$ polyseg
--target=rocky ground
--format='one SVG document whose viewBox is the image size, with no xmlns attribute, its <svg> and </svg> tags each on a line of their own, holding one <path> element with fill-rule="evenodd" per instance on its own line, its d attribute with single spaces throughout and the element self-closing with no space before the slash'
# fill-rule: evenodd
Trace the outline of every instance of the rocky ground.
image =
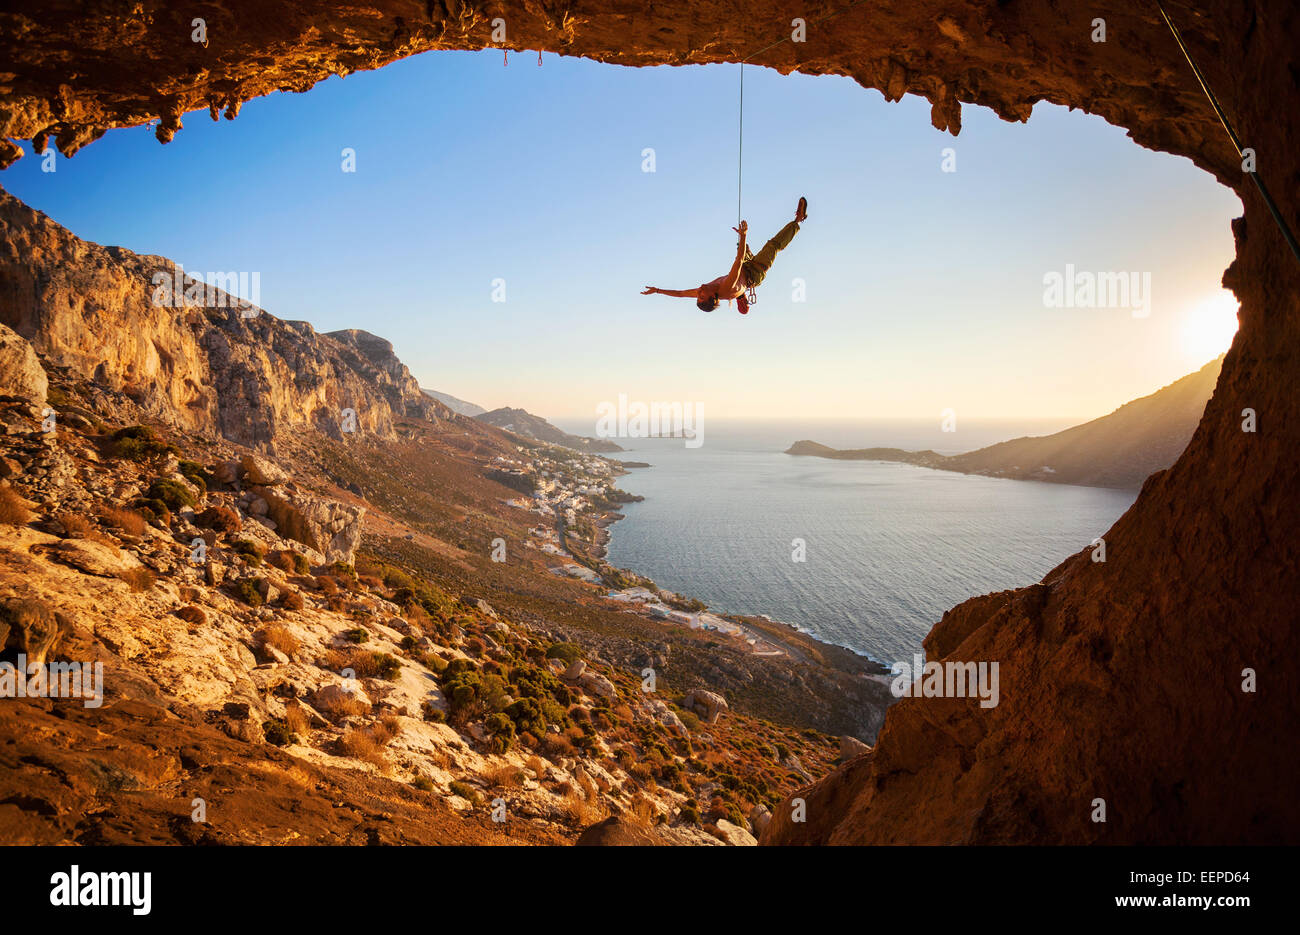
<svg viewBox="0 0 1300 935">
<path fill-rule="evenodd" d="M 58 377 L 42 406 L 40 362 L 14 352 L 0 421 L 0 619 L 6 660 L 103 662 L 103 707 L 72 698 L 5 699 L 0 712 L 0 839 L 36 843 L 180 842 L 185 843 L 566 842 L 608 817 L 589 842 L 634 835 L 668 844 L 753 843 L 780 797 L 825 773 L 842 750 L 834 736 L 754 718 L 717 684 L 685 686 L 692 668 L 664 658 L 700 654 L 663 633 L 657 641 L 599 634 L 582 614 L 565 621 L 541 610 L 593 600 L 576 582 L 550 582 L 542 561 L 503 574 L 509 588 L 475 574 L 478 558 L 419 504 L 419 484 L 398 494 L 369 479 L 377 500 L 405 496 L 409 512 L 383 508 L 313 472 L 305 453 L 330 456 L 309 434 L 287 444 L 283 463 L 208 437 L 109 421 L 132 406 Z M 492 525 L 468 500 L 449 506 L 448 521 Z M 412 445 L 437 448 L 438 426 L 412 426 Z M 656 692 L 644 692 L 641 667 L 658 663 L 666 674 Z M 746 682 L 756 677 L 721 657 L 708 670 Z M 452 444 L 452 464 L 473 474 L 474 465 Z M 609 628 L 632 614 L 591 612 Z M 439 562 L 403 561 L 402 550 L 438 557 Z M 364 445 L 334 471 L 366 460 Z"/>
</svg>

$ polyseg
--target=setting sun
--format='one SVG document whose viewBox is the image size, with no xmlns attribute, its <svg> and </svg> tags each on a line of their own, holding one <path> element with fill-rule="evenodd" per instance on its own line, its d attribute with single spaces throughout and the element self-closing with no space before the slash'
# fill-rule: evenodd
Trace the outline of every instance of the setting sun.
<svg viewBox="0 0 1300 935">
<path fill-rule="evenodd" d="M 1202 300 L 1188 313 L 1182 329 L 1182 343 L 1185 354 L 1196 363 L 1202 363 L 1227 351 L 1238 328 L 1237 315 L 1239 304 L 1231 292 L 1223 290 Z"/>
</svg>

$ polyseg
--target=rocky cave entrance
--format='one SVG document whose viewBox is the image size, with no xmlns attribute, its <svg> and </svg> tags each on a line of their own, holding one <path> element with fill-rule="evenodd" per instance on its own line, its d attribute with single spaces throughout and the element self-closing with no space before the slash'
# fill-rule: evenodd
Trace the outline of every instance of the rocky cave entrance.
<svg viewBox="0 0 1300 935">
<path fill-rule="evenodd" d="M 935 127 L 959 131 L 962 102 L 987 106 L 1006 119 L 1025 120 L 1038 99 L 1080 108 L 1126 128 L 1140 145 L 1187 156 L 1243 198 L 1244 215 L 1233 224 L 1238 254 L 1223 280 L 1241 302 L 1239 330 L 1199 429 L 1177 464 L 1149 479 L 1133 508 L 1106 534 L 1112 558 L 1101 568 L 1076 555 L 1035 586 L 970 600 L 949 612 L 926 640 L 930 658 L 1002 659 L 1004 703 L 987 713 L 960 703 L 904 700 L 893 708 L 873 754 L 853 761 L 821 783 L 812 800 L 836 801 L 804 826 L 775 823 L 772 841 L 1211 843 L 1293 841 L 1300 827 L 1289 750 L 1300 722 L 1295 670 L 1296 537 L 1297 315 L 1300 272 L 1153 4 L 980 4 L 956 0 L 907 9 L 869 0 L 848 10 L 825 3 L 805 16 L 817 41 L 780 43 L 748 61 L 783 71 L 847 75 L 895 100 L 910 92 L 927 98 Z M 234 118 L 242 101 L 276 90 L 305 91 L 323 77 L 371 68 L 429 49 L 535 48 L 625 65 L 737 62 L 792 21 L 788 8 L 761 0 L 738 17 L 733 4 L 712 0 L 650 10 L 583 0 L 573 3 L 379 2 L 332 11 L 297 2 L 240 1 L 207 8 L 205 44 L 193 40 L 195 13 L 145 1 L 119 13 L 22 0 L 0 18 L 0 49 L 11 64 L 0 106 L 0 159 L 10 164 L 21 152 L 13 140 L 54 141 L 67 156 L 112 128 L 159 118 L 158 138 L 169 139 L 196 108 Z M 1300 153 L 1288 115 L 1300 112 L 1300 12 L 1283 0 L 1238 7 L 1223 0 L 1168 6 L 1295 229 Z M 1087 802 L 1100 794 L 1113 804 L 1108 824 L 1087 821 Z M 1242 668 L 1253 668 L 1269 690 L 1247 695 L 1240 690 Z M 1256 414 L 1257 432 L 1241 431 L 1246 409 Z M 1098 18 L 1106 20 L 1107 42 L 1091 38 Z M 497 18 L 505 23 L 504 41 L 492 39 Z"/>
</svg>

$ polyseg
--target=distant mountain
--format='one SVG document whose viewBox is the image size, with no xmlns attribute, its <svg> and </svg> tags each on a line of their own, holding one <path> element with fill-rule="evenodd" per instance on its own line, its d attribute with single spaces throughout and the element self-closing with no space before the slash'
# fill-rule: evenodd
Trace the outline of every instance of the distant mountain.
<svg viewBox="0 0 1300 935">
<path fill-rule="evenodd" d="M 442 403 L 454 412 L 465 416 L 476 417 L 488 411 L 479 405 L 463 400 L 449 394 L 421 387 L 421 391 L 426 395 Z"/>
<path fill-rule="evenodd" d="M 932 451 L 911 451 L 895 448 L 838 450 L 807 440 L 798 441 L 785 453 L 843 460 L 893 461 L 964 473 L 1088 486 L 1137 489 L 1151 473 L 1170 467 L 1187 446 L 1217 382 L 1223 359 L 1222 355 L 1199 370 L 1143 398 L 1128 403 L 1108 415 L 1049 436 L 1019 438 L 955 456 L 945 456 Z"/>
<path fill-rule="evenodd" d="M 543 419 L 518 408 L 503 407 L 474 417 L 480 421 L 525 437 L 578 450 L 603 453 L 619 452 L 625 450 L 616 444 L 607 440 L 582 437 L 568 434 Z"/>
</svg>

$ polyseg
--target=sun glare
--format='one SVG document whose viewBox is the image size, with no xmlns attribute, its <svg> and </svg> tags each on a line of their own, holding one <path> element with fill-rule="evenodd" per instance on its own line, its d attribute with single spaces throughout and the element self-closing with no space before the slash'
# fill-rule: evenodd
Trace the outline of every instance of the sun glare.
<svg viewBox="0 0 1300 935">
<path fill-rule="evenodd" d="M 1233 294 L 1225 290 L 1207 297 L 1191 309 L 1187 315 L 1182 328 L 1182 342 L 1184 351 L 1196 364 L 1204 363 L 1228 350 L 1238 327 L 1237 313 L 1239 306 Z"/>
</svg>

